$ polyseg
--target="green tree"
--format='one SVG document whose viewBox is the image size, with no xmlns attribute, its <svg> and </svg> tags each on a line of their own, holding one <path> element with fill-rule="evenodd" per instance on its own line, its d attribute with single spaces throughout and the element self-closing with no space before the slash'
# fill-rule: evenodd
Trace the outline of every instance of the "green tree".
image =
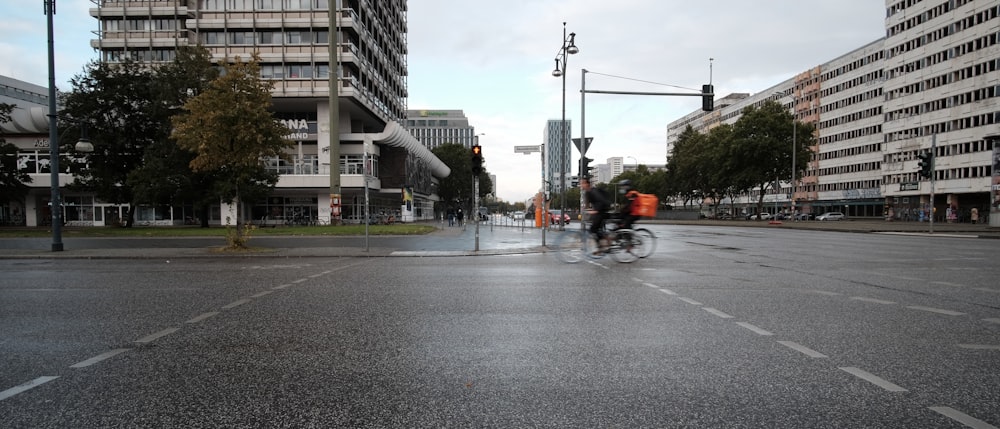
<svg viewBox="0 0 1000 429">
<path fill-rule="evenodd" d="M 174 62 L 156 68 L 157 78 L 155 92 L 157 117 L 165 118 L 161 123 L 163 137 L 152 143 L 145 151 L 143 164 L 128 174 L 127 181 L 132 188 L 137 202 L 141 204 L 174 206 L 190 204 L 194 207 L 202 227 L 208 227 L 208 210 L 211 205 L 218 202 L 219 198 L 214 191 L 216 176 L 209 172 L 192 172 L 190 165 L 195 156 L 193 152 L 181 149 L 174 140 L 169 138 L 171 122 L 166 119 L 180 113 L 182 107 L 189 99 L 202 93 L 209 83 L 218 77 L 218 69 L 214 67 L 207 49 L 200 47 L 180 47 Z"/>
<path fill-rule="evenodd" d="M 174 130 L 172 136 L 180 147 L 196 154 L 190 165 L 195 172 L 211 172 L 217 174 L 216 189 L 224 200 L 235 205 L 235 235 L 230 238 L 230 247 L 246 247 L 247 234 L 242 221 L 241 205 L 243 201 L 258 198 L 272 190 L 278 179 L 277 172 L 266 170 L 264 158 L 284 156 L 284 151 L 291 148 L 292 142 L 286 139 L 287 130 L 270 112 L 272 82 L 260 79 L 259 58 L 255 55 L 248 63 L 237 58 L 234 64 L 221 64 L 225 71 L 220 77 L 212 81 L 205 90 L 185 103 L 182 113 L 173 117 Z"/>
<path fill-rule="evenodd" d="M 472 154 L 471 149 L 456 143 L 447 143 L 432 149 L 432 153 L 450 168 L 451 172 L 449 176 L 440 180 L 437 192 L 441 202 L 437 210 L 442 211 L 451 206 L 460 206 L 468 213 L 473 210 L 473 179 L 471 158 Z M 492 193 L 493 187 L 488 171 L 484 168 L 479 177 L 479 198 L 484 199 L 488 194 Z"/>
<path fill-rule="evenodd" d="M 759 190 L 757 205 L 757 212 L 763 211 L 763 198 L 778 180 L 788 180 L 792 175 L 792 143 L 793 125 L 795 129 L 797 149 L 795 172 L 796 178 L 800 177 L 811 155 L 809 148 L 813 143 L 814 126 L 793 120 L 792 114 L 775 101 L 767 101 L 758 108 L 751 106 L 746 108 L 733 127 L 734 146 L 730 155 L 740 163 L 736 182 L 751 189 Z"/>
<path fill-rule="evenodd" d="M 32 179 L 27 172 L 17 168 L 18 155 L 19 149 L 14 145 L 6 142 L 3 136 L 2 129 L 0 129 L 0 203 L 23 202 L 30 189 L 27 184 L 32 182 Z M 13 105 L 0 103 L 0 123 L 5 123 L 11 120 L 10 115 L 15 106 Z"/>
<path fill-rule="evenodd" d="M 85 126 L 94 145 L 94 152 L 87 154 L 85 162 L 67 162 L 76 179 L 67 187 L 94 192 L 99 199 L 116 204 L 129 204 L 131 208 L 124 225 L 131 226 L 137 204 L 128 175 L 143 164 L 146 149 L 156 142 L 166 138 L 168 130 L 164 125 L 168 119 L 156 97 L 156 74 L 146 65 L 131 61 L 113 64 L 93 62 L 87 65 L 84 73 L 71 79 L 73 89 L 64 99 L 64 107 L 59 116 L 66 129 L 61 132 L 65 137 L 60 139 L 62 153 L 71 154 L 73 145 Z"/>
</svg>

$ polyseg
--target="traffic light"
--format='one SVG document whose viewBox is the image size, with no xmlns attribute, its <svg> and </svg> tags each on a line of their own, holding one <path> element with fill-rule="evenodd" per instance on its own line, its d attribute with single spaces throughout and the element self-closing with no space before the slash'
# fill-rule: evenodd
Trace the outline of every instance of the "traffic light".
<svg viewBox="0 0 1000 429">
<path fill-rule="evenodd" d="M 705 84 L 707 85 L 702 85 L 702 110 L 707 112 L 714 111 L 714 86 L 710 84 Z"/>
<path fill-rule="evenodd" d="M 593 159 L 582 156 L 580 163 L 580 172 L 579 177 L 588 177 L 590 169 L 589 163 L 593 161 Z"/>
<path fill-rule="evenodd" d="M 477 145 L 472 146 L 472 155 L 471 159 L 472 163 L 472 169 L 473 175 L 478 176 L 483 172 L 482 163 L 483 165 L 483 158 L 481 146 Z"/>
<path fill-rule="evenodd" d="M 919 172 L 920 176 L 926 178 L 931 178 L 933 174 L 933 160 L 931 152 L 924 152 L 917 155 L 918 159 Z"/>
</svg>

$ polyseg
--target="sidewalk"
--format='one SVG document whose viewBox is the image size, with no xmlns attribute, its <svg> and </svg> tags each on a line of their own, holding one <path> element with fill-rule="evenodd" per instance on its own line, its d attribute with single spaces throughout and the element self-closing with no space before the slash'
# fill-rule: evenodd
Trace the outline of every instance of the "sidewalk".
<svg viewBox="0 0 1000 429">
<path fill-rule="evenodd" d="M 479 225 L 478 248 L 475 224 L 452 227 L 436 222 L 437 231 L 421 236 L 372 236 L 367 240 L 363 237 L 318 237 L 284 236 L 255 238 L 250 243 L 259 247 L 249 252 L 223 252 L 218 249 L 225 243 L 219 237 L 184 239 L 160 238 L 100 238 L 65 240 L 65 251 L 51 252 L 49 239 L 0 239 L 0 259 L 136 259 L 243 258 L 363 257 L 404 257 L 463 256 L 543 253 L 549 250 L 560 233 L 554 230 L 547 231 L 543 247 L 541 230 L 530 227 Z M 947 237 L 1000 239 L 1000 228 L 992 228 L 986 225 L 934 223 L 934 233 L 930 234 L 930 224 L 925 222 L 889 222 L 865 219 L 838 221 L 783 221 L 779 223 L 764 221 L 722 220 L 652 220 L 642 222 L 647 224 L 680 225 L 727 228 L 773 228 L 865 233 L 906 234 Z M 569 229 L 579 228 L 579 224 L 570 224 Z M 32 241 L 27 246 L 21 240 Z"/>
</svg>

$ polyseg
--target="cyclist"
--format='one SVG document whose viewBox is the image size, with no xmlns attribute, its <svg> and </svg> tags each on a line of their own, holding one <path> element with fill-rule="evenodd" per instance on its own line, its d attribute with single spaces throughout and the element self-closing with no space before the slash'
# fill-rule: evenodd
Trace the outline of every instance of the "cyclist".
<svg viewBox="0 0 1000 429">
<path fill-rule="evenodd" d="M 624 196 L 623 204 L 617 214 L 617 228 L 622 229 L 632 229 L 633 225 L 639 216 L 634 215 L 632 207 L 639 193 L 632 187 L 631 180 L 625 179 L 618 182 L 618 193 Z"/>
<path fill-rule="evenodd" d="M 587 201 L 590 205 L 592 209 L 587 212 L 591 215 L 591 224 L 588 232 L 597 237 L 601 249 L 599 252 L 606 250 L 608 243 L 605 237 L 603 226 L 608 216 L 608 211 L 611 204 L 605 193 L 598 188 L 592 186 L 589 177 L 583 176 L 580 181 L 581 188 L 585 193 Z"/>
</svg>

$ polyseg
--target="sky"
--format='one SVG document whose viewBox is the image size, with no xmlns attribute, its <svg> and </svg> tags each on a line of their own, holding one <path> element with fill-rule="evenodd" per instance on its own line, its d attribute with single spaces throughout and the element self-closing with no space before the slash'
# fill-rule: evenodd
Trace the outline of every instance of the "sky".
<svg viewBox="0 0 1000 429">
<path fill-rule="evenodd" d="M 703 84 L 713 83 L 717 99 L 731 93 L 756 93 L 883 37 L 885 2 L 880 0 L 531 0 L 409 0 L 408 5 L 408 110 L 462 109 L 480 137 L 487 170 L 496 176 L 497 197 L 510 202 L 525 201 L 541 188 L 540 155 L 515 153 L 514 146 L 541 145 L 547 120 L 563 118 L 563 79 L 551 76 L 563 44 L 563 22 L 568 33 L 575 33 L 579 53 L 568 57 L 565 98 L 565 117 L 572 122 L 572 138 L 581 134 L 581 69 L 586 69 L 587 90 L 697 93 Z M 594 140 L 586 155 L 597 165 L 612 157 L 622 157 L 625 163 L 661 164 L 665 163 L 667 124 L 701 108 L 700 97 L 587 94 L 584 102 L 586 134 Z M 46 21 L 41 0 L 0 0 L 5 6 L 0 18 L 0 74 L 47 87 Z M 96 56 L 89 44 L 98 23 L 86 11 L 94 5 L 91 0 L 58 0 L 55 18 L 56 85 L 63 91 L 70 90 L 69 80 Z M 574 166 L 580 155 L 573 149 Z"/>
</svg>

